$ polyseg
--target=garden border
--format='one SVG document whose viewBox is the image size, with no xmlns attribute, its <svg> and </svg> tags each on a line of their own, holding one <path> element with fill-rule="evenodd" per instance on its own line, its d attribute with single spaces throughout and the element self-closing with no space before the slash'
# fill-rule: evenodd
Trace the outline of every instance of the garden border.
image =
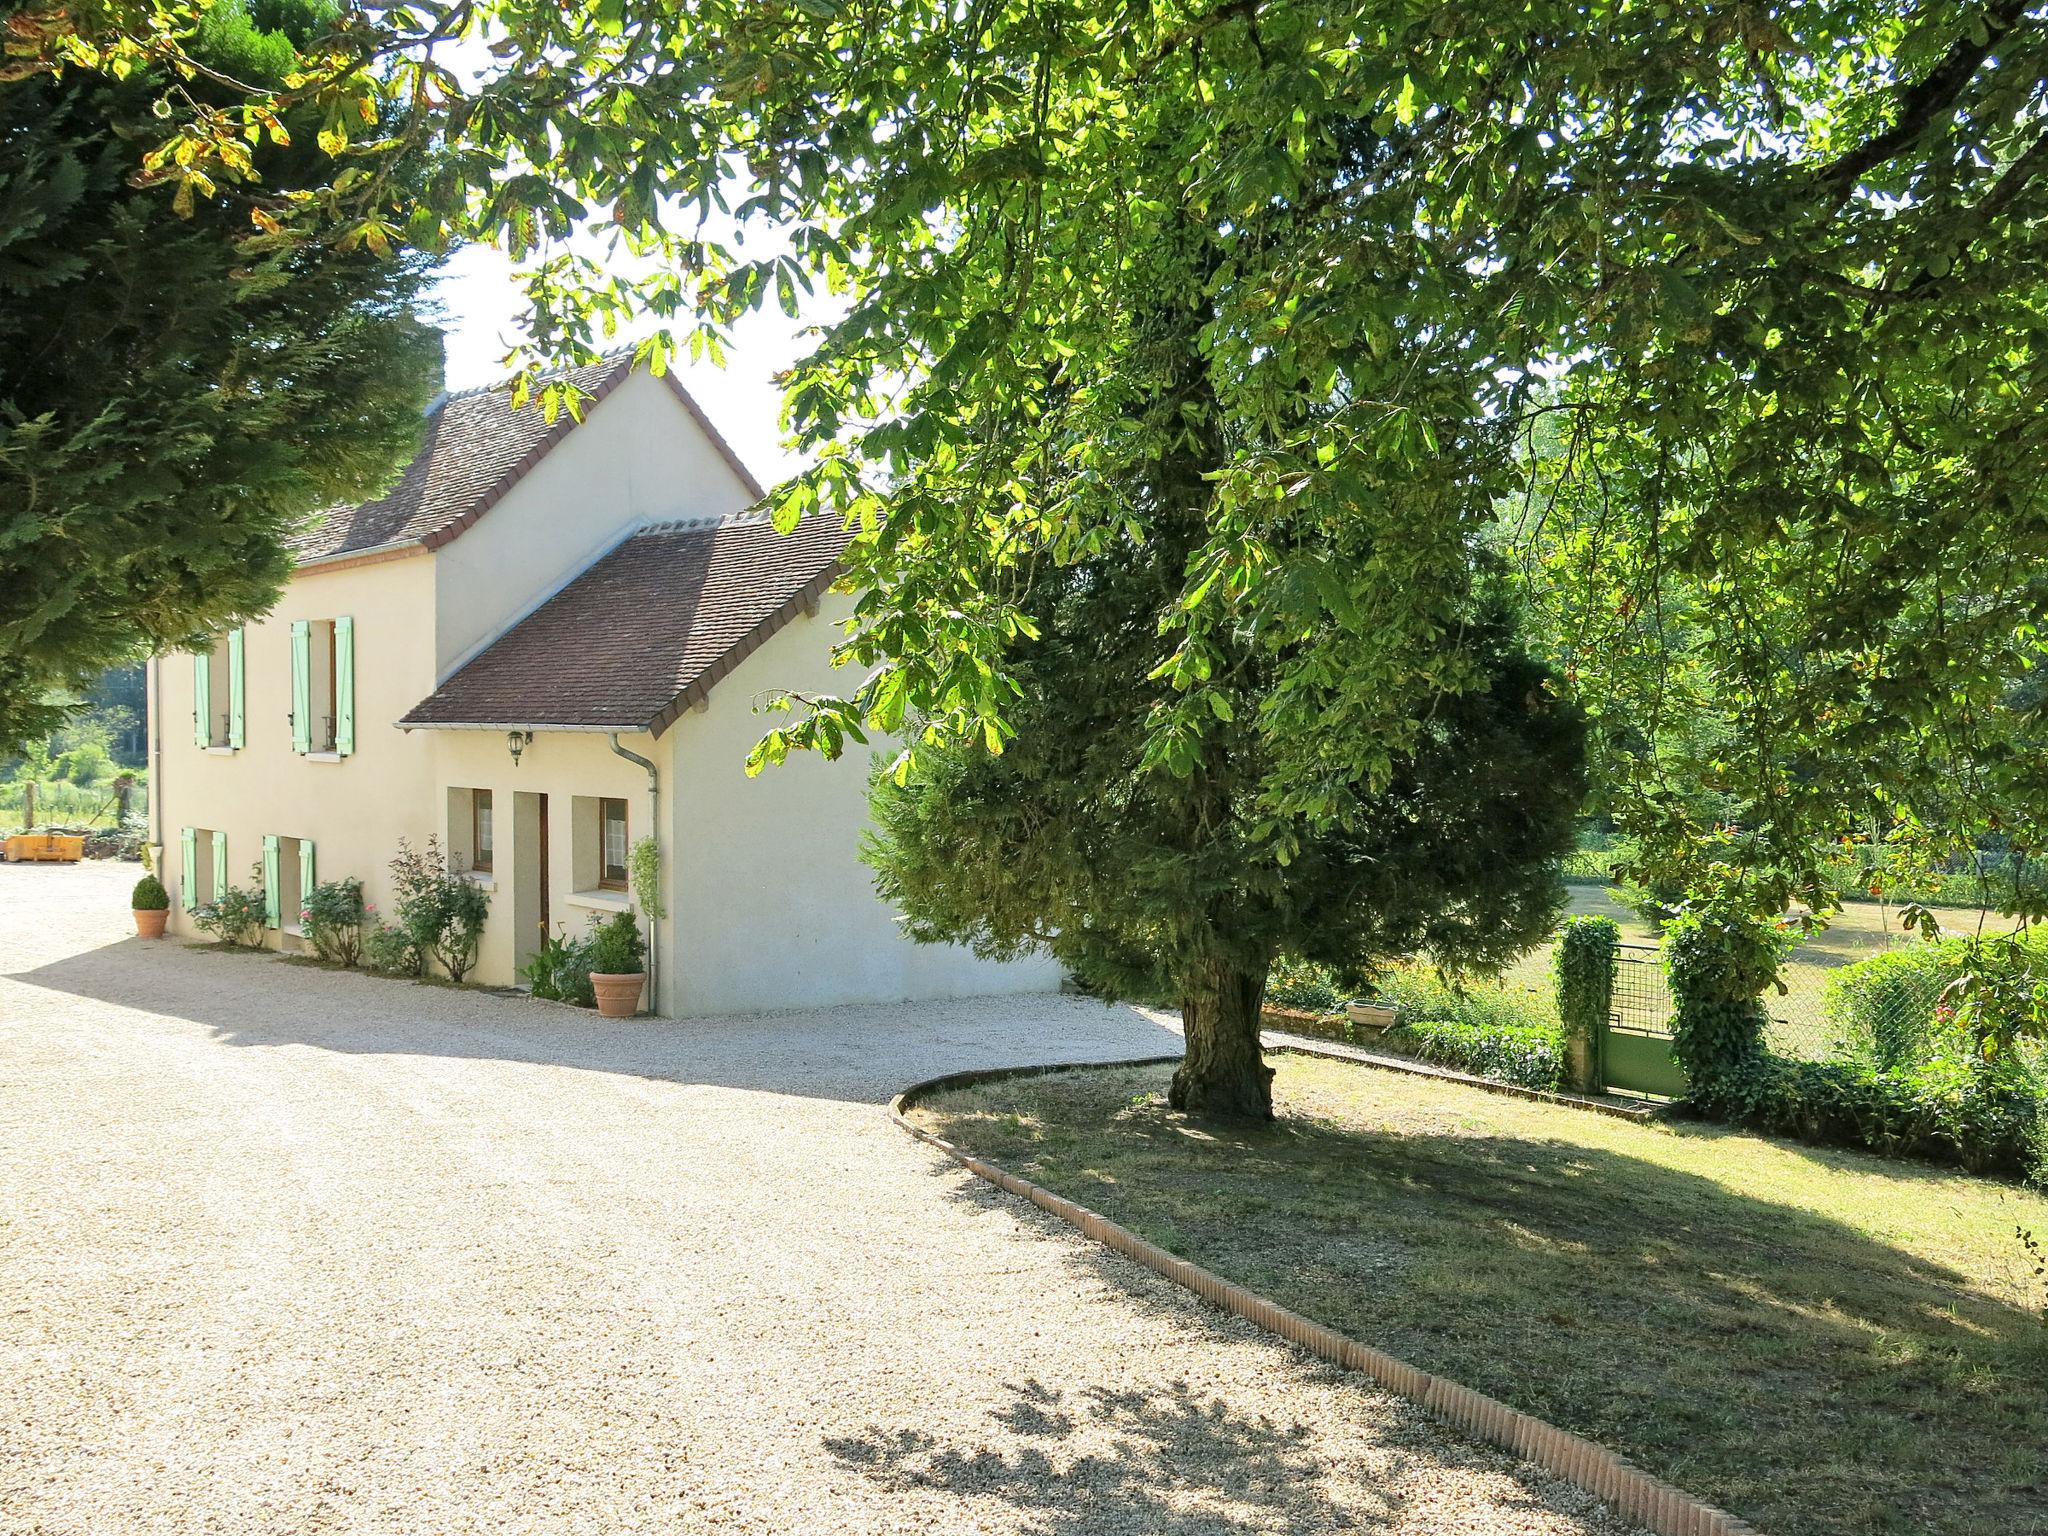
<svg viewBox="0 0 2048 1536">
<path fill-rule="evenodd" d="M 1002 1080 L 1078 1070 L 1111 1070 L 1179 1063 L 1178 1055 L 1112 1061 L 1088 1061 L 961 1071 L 916 1082 L 892 1097 L 887 1112 L 897 1126 L 1000 1189 L 1024 1199 L 1096 1241 L 1212 1303 L 1342 1369 L 1360 1373 L 1459 1430 L 1510 1453 L 1596 1496 L 1619 1515 L 1663 1536 L 1762 1536 L 1753 1526 L 1653 1476 L 1604 1447 L 1462 1385 L 1431 1374 L 1314 1321 L 1170 1252 L 1091 1210 L 968 1153 L 946 1139 L 909 1121 L 905 1111 L 934 1093 Z"/>
</svg>

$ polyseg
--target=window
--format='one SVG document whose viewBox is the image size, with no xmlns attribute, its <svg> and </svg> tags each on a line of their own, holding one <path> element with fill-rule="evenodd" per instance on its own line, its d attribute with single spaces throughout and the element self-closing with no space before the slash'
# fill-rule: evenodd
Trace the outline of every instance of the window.
<svg viewBox="0 0 2048 1536">
<path fill-rule="evenodd" d="M 336 705 L 335 688 L 336 680 L 334 626 L 331 621 L 313 621 L 310 625 L 310 752 L 330 753 L 335 750 Z"/>
<path fill-rule="evenodd" d="M 494 865 L 493 799 L 491 790 L 478 789 L 471 791 L 471 868 L 485 873 L 492 872 Z"/>
<path fill-rule="evenodd" d="M 599 885 L 604 888 L 622 890 L 627 888 L 628 823 L 625 799 L 603 798 L 599 802 L 601 861 Z"/>
<path fill-rule="evenodd" d="M 196 742 L 201 748 L 238 749 L 244 745 L 244 631 L 238 628 L 219 636 L 209 650 L 194 654 L 193 712 Z"/>
<path fill-rule="evenodd" d="M 180 892 L 184 909 L 188 911 L 216 901 L 229 884 L 226 836 L 221 831 L 186 826 L 181 832 Z"/>
<path fill-rule="evenodd" d="M 344 617 L 331 620 L 299 620 L 292 623 L 293 701 L 292 715 L 294 750 L 302 754 L 346 756 L 354 751 L 354 639 L 352 619 Z"/>
</svg>

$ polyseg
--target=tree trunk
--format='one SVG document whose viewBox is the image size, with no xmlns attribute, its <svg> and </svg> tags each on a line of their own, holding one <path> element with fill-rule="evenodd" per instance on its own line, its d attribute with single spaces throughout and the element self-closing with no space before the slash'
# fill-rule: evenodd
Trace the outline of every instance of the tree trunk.
<svg viewBox="0 0 2048 1536">
<path fill-rule="evenodd" d="M 1219 961 L 1197 961 L 1184 981 L 1182 1011 L 1186 1042 L 1184 1058 L 1172 1081 L 1168 1101 L 1174 1109 L 1211 1117 L 1270 1121 L 1273 1117 L 1271 1090 L 1273 1071 L 1264 1064 L 1259 1036 L 1261 1007 L 1265 985 L 1265 974 L 1248 974 Z"/>
</svg>

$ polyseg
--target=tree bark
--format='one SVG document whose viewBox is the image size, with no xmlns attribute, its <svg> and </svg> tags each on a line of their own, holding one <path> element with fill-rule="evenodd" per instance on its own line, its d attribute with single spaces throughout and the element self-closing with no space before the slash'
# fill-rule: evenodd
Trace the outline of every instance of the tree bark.
<svg viewBox="0 0 2048 1536">
<path fill-rule="evenodd" d="M 1183 984 L 1182 1014 L 1186 1041 L 1184 1058 L 1172 1080 L 1168 1102 L 1174 1109 L 1208 1117 L 1272 1121 L 1271 1070 L 1264 1062 L 1259 1037 L 1261 1007 L 1266 979 L 1264 973 L 1249 974 L 1218 960 L 1196 962 Z"/>
</svg>

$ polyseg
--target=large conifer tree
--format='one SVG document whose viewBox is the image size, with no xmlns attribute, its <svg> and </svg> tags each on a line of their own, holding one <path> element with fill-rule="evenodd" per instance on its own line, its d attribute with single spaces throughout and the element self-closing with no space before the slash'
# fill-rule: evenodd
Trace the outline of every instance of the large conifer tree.
<svg viewBox="0 0 2048 1536">
<path fill-rule="evenodd" d="M 174 217 L 172 187 L 135 184 L 141 149 L 162 126 L 150 109 L 161 84 L 139 74 L 123 81 L 78 72 L 0 82 L 0 748 L 44 733 L 62 712 L 49 693 L 86 688 L 102 669 L 147 648 L 172 646 L 267 608 L 290 568 L 280 539 L 307 510 L 374 491 L 417 447 L 423 405 L 439 379 L 439 338 L 413 311 L 427 274 L 423 259 L 267 235 L 260 221 L 295 188 L 322 185 L 334 166 L 313 142 L 318 118 L 291 122 L 291 144 L 263 143 L 253 151 L 265 180 L 259 196 L 223 184 Z M 293 35 L 323 24 L 314 10 L 271 7 L 256 16 L 232 3 L 215 7 L 193 46 L 234 78 L 281 78 L 293 60 Z"/>
</svg>

